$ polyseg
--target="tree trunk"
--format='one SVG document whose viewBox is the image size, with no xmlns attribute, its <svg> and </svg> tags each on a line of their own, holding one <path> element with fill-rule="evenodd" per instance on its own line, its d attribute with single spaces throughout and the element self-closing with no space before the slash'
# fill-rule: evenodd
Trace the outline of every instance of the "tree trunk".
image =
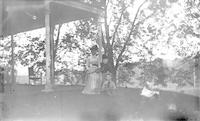
<svg viewBox="0 0 200 121">
<path fill-rule="evenodd" d="M 112 72 L 112 80 L 115 84 L 117 87 L 117 72 L 118 71 L 114 70 Z"/>
<path fill-rule="evenodd" d="M 116 86 L 117 84 L 117 76 L 116 78 L 117 74 L 117 68 L 115 68 L 114 64 L 113 51 L 112 46 L 111 45 L 107 45 L 107 50 L 106 54 L 108 55 L 109 62 L 108 62 L 110 66 L 111 64 L 111 70 L 110 68 L 112 76 L 112 80 L 115 84 Z"/>
<path fill-rule="evenodd" d="M 197 95 L 200 96 L 199 92 L 200 88 L 200 53 L 197 53 L 197 54 L 194 59 L 196 59 L 193 61 L 195 61 L 194 65 L 195 63 L 194 72 L 194 88 L 198 90 Z M 198 101 L 197 107 L 198 112 L 200 109 L 200 99 L 198 98 L 197 99 L 197 103 Z"/>
<path fill-rule="evenodd" d="M 16 76 L 15 73 L 15 65 L 14 52 L 15 46 L 14 41 L 14 37 L 15 36 L 11 35 L 11 83 L 13 86 L 16 82 L 15 77 Z"/>
</svg>

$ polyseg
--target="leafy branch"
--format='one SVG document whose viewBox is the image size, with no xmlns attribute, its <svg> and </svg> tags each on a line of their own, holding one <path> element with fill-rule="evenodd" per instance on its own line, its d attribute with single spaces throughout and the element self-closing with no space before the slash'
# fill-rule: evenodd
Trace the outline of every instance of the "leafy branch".
<svg viewBox="0 0 200 121">
<path fill-rule="evenodd" d="M 135 27 L 135 23 L 141 8 L 142 8 L 142 6 L 148 1 L 146 0 L 138 7 L 138 8 L 135 16 L 131 26 L 131 29 L 127 38 L 124 44 L 122 49 L 117 58 L 115 68 L 118 68 L 120 60 L 123 54 L 124 53 L 127 46 L 131 39 L 131 36 L 133 32 Z"/>
</svg>

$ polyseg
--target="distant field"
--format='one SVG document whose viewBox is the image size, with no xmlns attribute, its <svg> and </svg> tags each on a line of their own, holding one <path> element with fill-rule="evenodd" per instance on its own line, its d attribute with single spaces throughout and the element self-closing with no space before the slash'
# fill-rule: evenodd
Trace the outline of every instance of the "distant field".
<svg viewBox="0 0 200 121">
<path fill-rule="evenodd" d="M 22 84 L 28 84 L 29 82 L 29 77 L 27 76 L 17 76 L 16 78 L 16 82 Z"/>
<path fill-rule="evenodd" d="M 183 93 L 197 96 L 200 96 L 200 90 L 195 89 L 192 87 L 184 87 L 180 88 L 168 87 L 163 88 L 165 87 L 163 87 L 158 88 L 161 90 L 171 91 Z M 29 80 L 28 76 L 17 76 L 17 78 L 16 79 L 18 84 L 29 84 Z M 138 88 L 132 85 L 128 85 L 128 88 Z"/>
</svg>

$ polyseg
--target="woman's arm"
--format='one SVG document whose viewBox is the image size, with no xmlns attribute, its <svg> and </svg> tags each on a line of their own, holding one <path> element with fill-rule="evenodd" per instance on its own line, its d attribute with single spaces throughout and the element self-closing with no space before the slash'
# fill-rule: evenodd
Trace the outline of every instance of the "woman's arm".
<svg viewBox="0 0 200 121">
<path fill-rule="evenodd" d="M 90 65 L 89 58 L 87 58 L 86 61 L 86 70 L 88 70 Z"/>
<path fill-rule="evenodd" d="M 98 67 L 101 68 L 102 59 L 102 55 L 103 54 L 99 53 L 98 58 Z"/>
</svg>

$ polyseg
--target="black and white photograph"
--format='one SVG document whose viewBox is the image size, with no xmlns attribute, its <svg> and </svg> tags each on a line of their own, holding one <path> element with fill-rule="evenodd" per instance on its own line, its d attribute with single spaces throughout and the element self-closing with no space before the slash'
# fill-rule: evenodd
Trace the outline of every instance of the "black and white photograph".
<svg viewBox="0 0 200 121">
<path fill-rule="evenodd" d="M 0 121 L 200 121 L 200 0 L 0 0 Z"/>
</svg>

